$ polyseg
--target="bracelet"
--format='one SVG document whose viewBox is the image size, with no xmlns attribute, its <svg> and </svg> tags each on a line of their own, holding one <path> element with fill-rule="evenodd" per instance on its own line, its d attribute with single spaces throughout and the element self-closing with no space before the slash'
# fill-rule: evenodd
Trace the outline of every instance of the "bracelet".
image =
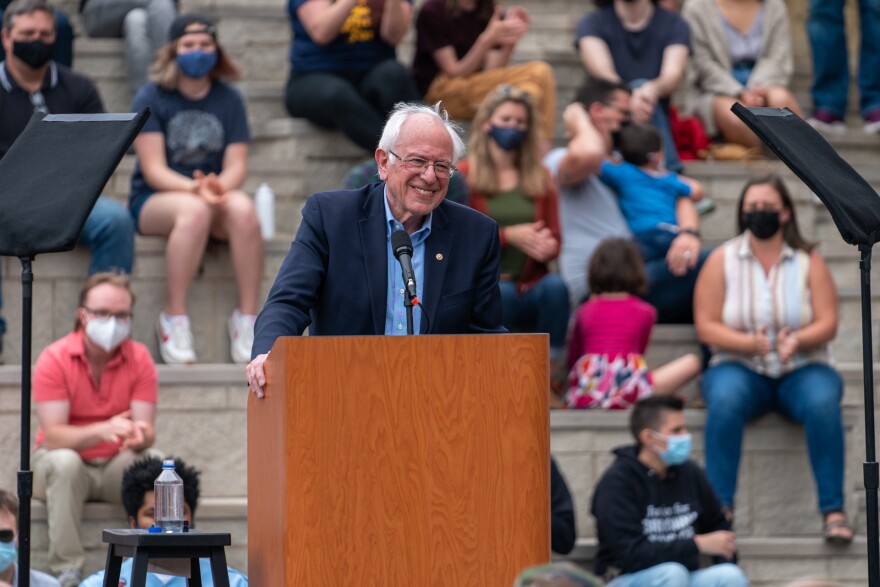
<svg viewBox="0 0 880 587">
<path fill-rule="evenodd" d="M 694 228 L 683 228 L 678 232 L 692 235 L 698 238 L 699 239 L 701 238 L 701 234 L 699 230 Z"/>
</svg>

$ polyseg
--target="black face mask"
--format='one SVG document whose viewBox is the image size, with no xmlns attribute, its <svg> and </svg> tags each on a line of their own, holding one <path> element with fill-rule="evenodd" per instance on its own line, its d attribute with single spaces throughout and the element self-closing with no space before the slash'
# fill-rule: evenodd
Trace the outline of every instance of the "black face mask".
<svg viewBox="0 0 880 587">
<path fill-rule="evenodd" d="M 768 239 L 777 233 L 780 228 L 780 213 L 777 211 L 754 211 L 743 214 L 743 223 L 750 232 L 757 238 L 761 240 Z"/>
<path fill-rule="evenodd" d="M 38 69 L 45 65 L 51 58 L 54 47 L 54 43 L 48 44 L 38 40 L 32 41 L 13 41 L 13 55 L 33 69 Z"/>
</svg>

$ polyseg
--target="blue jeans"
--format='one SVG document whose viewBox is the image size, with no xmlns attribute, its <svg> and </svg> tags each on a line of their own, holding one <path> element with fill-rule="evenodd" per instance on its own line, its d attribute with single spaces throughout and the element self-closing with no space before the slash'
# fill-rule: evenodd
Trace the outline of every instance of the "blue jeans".
<svg viewBox="0 0 880 587">
<path fill-rule="evenodd" d="M 88 271 L 89 275 L 104 271 L 120 271 L 130 275 L 132 270 L 134 253 L 134 222 L 126 207 L 113 199 L 102 195 L 98 199 L 83 228 L 79 243 L 91 249 L 91 260 Z"/>
<path fill-rule="evenodd" d="M 569 317 L 569 297 L 567 288 L 560 275 L 551 273 L 544 276 L 538 283 L 521 295 L 517 294 L 516 283 L 509 281 L 500 281 L 500 288 L 503 307 L 503 319 L 505 327 L 512 332 L 516 330 L 530 332 L 548 333 L 550 337 L 550 360 L 560 360 L 564 358 L 565 342 Z"/>
<path fill-rule="evenodd" d="M 646 262 L 645 267 L 648 284 L 647 292 L 642 295 L 643 299 L 655 307 L 658 314 L 657 322 L 667 324 L 693 324 L 693 292 L 697 277 L 711 250 L 704 249 L 700 252 L 696 265 L 683 276 L 675 276 L 669 270 L 665 256 Z"/>
<path fill-rule="evenodd" d="M 101 195 L 97 201 L 86 221 L 81 234 L 79 244 L 87 246 L 91 249 L 91 260 L 88 271 L 89 275 L 103 271 L 120 271 L 130 274 L 132 269 L 134 252 L 134 225 L 130 214 L 124 206 L 108 197 Z M 5 320 L 0 316 L 0 335 L 6 332 Z M 0 310 L 3 306 L 2 293 L 0 290 Z"/>
<path fill-rule="evenodd" d="M 811 88 L 815 108 L 829 109 L 836 115 L 842 118 L 846 110 L 849 81 L 849 72 L 844 23 L 844 0 L 810 0 L 807 30 L 812 54 L 814 79 Z M 860 44 L 858 82 L 860 97 L 860 110 L 863 116 L 870 110 L 880 106 L 880 0 L 858 0 L 860 28 Z"/>
<path fill-rule="evenodd" d="M 750 583 L 744 572 L 737 566 L 731 563 L 724 563 L 694 571 L 690 571 L 679 563 L 671 562 L 656 565 L 635 573 L 619 576 L 610 582 L 607 587 L 748 587 Z"/>
<path fill-rule="evenodd" d="M 672 242 L 678 235 L 678 233 L 660 228 L 655 228 L 633 234 L 633 238 L 638 246 L 642 259 L 645 263 L 659 259 L 665 259 Z"/>
<path fill-rule="evenodd" d="M 843 389 L 842 379 L 834 369 L 825 364 L 808 364 L 778 378 L 761 375 L 738 363 L 726 362 L 707 369 L 702 378 L 702 393 L 707 405 L 707 417 L 705 427 L 705 459 L 707 476 L 723 505 L 733 508 L 744 428 L 746 423 L 772 411 L 777 411 L 785 417 L 804 426 L 809 457 L 818 492 L 819 510 L 823 513 L 842 511 L 844 504 L 843 494 L 844 472 L 844 435 L 840 406 Z"/>
</svg>

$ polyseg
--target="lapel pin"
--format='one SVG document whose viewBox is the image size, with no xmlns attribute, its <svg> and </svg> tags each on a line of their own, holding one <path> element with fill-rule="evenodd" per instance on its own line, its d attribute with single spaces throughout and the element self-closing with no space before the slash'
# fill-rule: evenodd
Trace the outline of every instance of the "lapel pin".
<svg viewBox="0 0 880 587">
<path fill-rule="evenodd" d="M 438 261 L 442 261 L 444 259 L 444 255 L 441 253 L 437 253 L 435 257 Z"/>
</svg>

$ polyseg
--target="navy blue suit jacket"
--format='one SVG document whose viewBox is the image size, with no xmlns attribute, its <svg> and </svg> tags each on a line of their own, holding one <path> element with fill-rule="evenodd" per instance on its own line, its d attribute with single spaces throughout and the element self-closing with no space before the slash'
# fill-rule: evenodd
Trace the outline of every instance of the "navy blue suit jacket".
<svg viewBox="0 0 880 587">
<path fill-rule="evenodd" d="M 280 269 L 265 305 L 256 322 L 252 356 L 269 352 L 277 337 L 301 335 L 307 326 L 311 335 L 383 335 L 385 326 L 388 262 L 384 191 L 385 183 L 367 185 L 359 189 L 318 193 L 309 198 L 302 212 L 303 219 L 291 248 Z M 434 210 L 431 231 L 426 241 L 422 304 L 430 319 L 430 334 L 498 333 L 507 331 L 502 325 L 502 306 L 498 284 L 500 251 L 497 224 L 485 215 L 455 203 L 444 201 Z M 418 332 L 425 333 L 424 317 Z"/>
</svg>

